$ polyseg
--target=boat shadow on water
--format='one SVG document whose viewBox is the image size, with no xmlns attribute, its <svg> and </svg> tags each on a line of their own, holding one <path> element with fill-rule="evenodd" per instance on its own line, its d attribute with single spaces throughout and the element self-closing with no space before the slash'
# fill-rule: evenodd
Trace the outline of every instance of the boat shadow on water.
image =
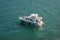
<svg viewBox="0 0 60 40">
<path fill-rule="evenodd" d="M 25 22 L 25 23 L 18 21 L 14 22 L 13 22 L 12 26 L 14 26 L 19 29 L 22 28 L 24 28 L 29 30 L 33 30 L 36 31 L 34 30 L 38 31 L 43 30 L 44 26 L 42 27 L 33 25 Z"/>
<path fill-rule="evenodd" d="M 30 24 L 31 23 L 19 23 L 20 26 L 30 29 L 35 30 L 43 30 L 43 27 L 38 26 Z"/>
</svg>

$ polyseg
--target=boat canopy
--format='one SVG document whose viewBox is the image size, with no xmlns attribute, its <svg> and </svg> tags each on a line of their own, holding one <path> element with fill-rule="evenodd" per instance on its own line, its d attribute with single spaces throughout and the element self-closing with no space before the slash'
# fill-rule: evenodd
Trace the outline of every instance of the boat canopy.
<svg viewBox="0 0 60 40">
<path fill-rule="evenodd" d="M 30 16 L 38 17 L 38 14 L 31 14 Z"/>
</svg>

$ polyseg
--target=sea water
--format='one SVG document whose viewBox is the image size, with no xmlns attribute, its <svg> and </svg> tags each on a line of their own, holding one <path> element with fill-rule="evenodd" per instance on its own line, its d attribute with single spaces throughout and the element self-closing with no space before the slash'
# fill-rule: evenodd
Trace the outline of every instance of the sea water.
<svg viewBox="0 0 60 40">
<path fill-rule="evenodd" d="M 0 40 L 60 40 L 60 0 L 0 0 Z M 42 28 L 44 29 L 42 30 L 39 29 L 41 28 L 37 28 L 34 26 L 28 26 L 30 25 L 27 26 L 23 24 L 21 25 L 19 20 L 18 17 L 21 16 L 27 16 L 33 13 L 38 13 L 39 15 L 39 16 L 43 17 L 43 20 L 45 24 Z"/>
</svg>

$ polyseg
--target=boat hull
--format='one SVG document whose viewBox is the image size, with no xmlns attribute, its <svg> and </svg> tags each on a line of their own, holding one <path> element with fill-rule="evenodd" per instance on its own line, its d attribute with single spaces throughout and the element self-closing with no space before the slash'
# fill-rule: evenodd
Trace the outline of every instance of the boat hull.
<svg viewBox="0 0 60 40">
<path fill-rule="evenodd" d="M 21 23 L 28 25 L 35 26 L 41 26 L 35 22 L 26 21 L 24 20 L 20 20 L 20 24 Z"/>
</svg>

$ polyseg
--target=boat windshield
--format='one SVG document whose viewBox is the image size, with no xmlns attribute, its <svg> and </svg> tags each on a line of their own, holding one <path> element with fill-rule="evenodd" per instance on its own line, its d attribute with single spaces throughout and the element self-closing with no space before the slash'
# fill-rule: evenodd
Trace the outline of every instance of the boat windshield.
<svg viewBox="0 0 60 40">
<path fill-rule="evenodd" d="M 34 22 L 34 19 L 29 18 L 25 18 L 25 20 L 28 20 Z"/>
</svg>

